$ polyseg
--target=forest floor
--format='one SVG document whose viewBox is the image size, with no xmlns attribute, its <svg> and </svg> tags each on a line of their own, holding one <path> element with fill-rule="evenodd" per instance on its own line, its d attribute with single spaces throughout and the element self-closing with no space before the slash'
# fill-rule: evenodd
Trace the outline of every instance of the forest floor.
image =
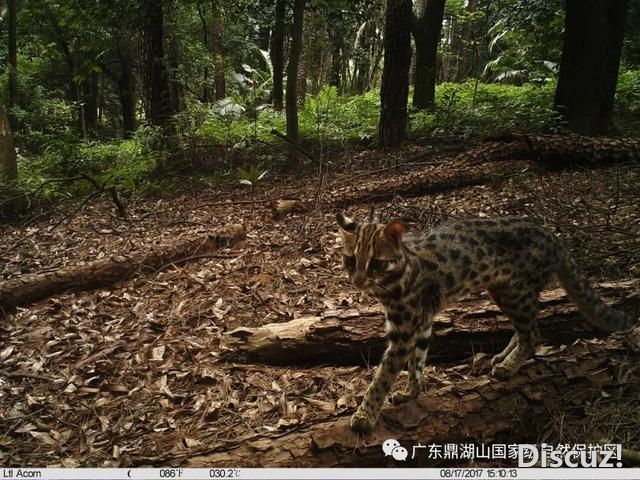
<svg viewBox="0 0 640 480">
<path fill-rule="evenodd" d="M 325 166 L 326 177 L 310 167 L 304 174 L 266 177 L 254 190 L 238 184 L 216 184 L 195 193 L 181 193 L 131 201 L 126 219 L 116 217 L 108 200 L 94 201 L 67 219 L 61 211 L 27 226 L 0 226 L 0 282 L 28 273 L 45 272 L 171 242 L 195 233 L 208 233 L 231 224 L 242 224 L 248 235 L 243 243 L 217 251 L 213 256 L 141 274 L 112 286 L 91 291 L 62 294 L 9 312 L 0 324 L 0 464 L 7 466 L 125 466 L 178 465 L 186 458 L 200 453 L 223 450 L 248 439 L 269 438 L 316 423 L 351 414 L 370 380 L 374 365 L 332 366 L 329 358 L 324 365 L 292 365 L 284 367 L 219 362 L 227 332 L 334 310 L 377 308 L 375 300 L 354 290 L 341 267 L 341 246 L 335 222 L 335 208 L 322 203 L 323 194 L 412 170 L 453 157 L 451 153 L 438 154 L 415 146 L 393 153 L 364 152 L 349 159 L 341 168 Z M 375 215 L 383 219 L 402 218 L 410 231 L 419 231 L 450 217 L 525 215 L 534 217 L 558 234 L 567 244 L 582 267 L 594 281 L 640 277 L 640 170 L 636 164 L 623 164 L 600 168 L 547 172 L 530 169 L 485 184 L 412 198 L 399 197 L 375 205 Z M 270 205 L 278 198 L 321 198 L 309 211 L 273 220 Z M 582 442 L 594 419 L 565 420 L 554 440 Z M 466 372 L 462 366 L 440 364 L 428 366 L 425 385 L 457 379 Z M 639 447 L 638 421 L 627 430 L 620 422 L 610 429 L 612 439 Z M 357 218 L 366 218 L 373 204 L 351 204 L 346 213 Z M 620 406 L 601 399 L 602 423 Z M 422 160 L 397 168 L 396 161 L 423 152 Z"/>
</svg>

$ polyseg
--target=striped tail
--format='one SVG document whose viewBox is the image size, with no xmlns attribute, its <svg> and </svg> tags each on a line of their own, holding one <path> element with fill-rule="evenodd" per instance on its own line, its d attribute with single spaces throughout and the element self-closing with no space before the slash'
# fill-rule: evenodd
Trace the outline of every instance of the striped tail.
<svg viewBox="0 0 640 480">
<path fill-rule="evenodd" d="M 557 273 L 558 278 L 567 293 L 570 300 L 576 305 L 578 309 L 594 327 L 609 332 L 625 331 L 633 327 L 638 320 L 629 313 L 609 307 L 604 302 L 594 289 L 589 280 L 581 273 L 577 264 L 571 257 L 568 252 L 564 251 Z"/>
</svg>

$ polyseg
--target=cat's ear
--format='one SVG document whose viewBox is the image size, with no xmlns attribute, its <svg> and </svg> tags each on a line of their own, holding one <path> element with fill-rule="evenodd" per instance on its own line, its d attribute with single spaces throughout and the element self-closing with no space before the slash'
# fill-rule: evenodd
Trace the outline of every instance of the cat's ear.
<svg viewBox="0 0 640 480">
<path fill-rule="evenodd" d="M 382 232 L 382 236 L 390 241 L 399 249 L 401 241 L 405 230 L 404 226 L 400 220 L 394 220 L 385 226 Z"/>
<path fill-rule="evenodd" d="M 342 234 L 342 231 L 349 234 L 354 234 L 357 226 L 357 223 L 352 219 L 344 215 L 344 212 L 341 212 L 336 215 L 336 219 Z"/>
</svg>

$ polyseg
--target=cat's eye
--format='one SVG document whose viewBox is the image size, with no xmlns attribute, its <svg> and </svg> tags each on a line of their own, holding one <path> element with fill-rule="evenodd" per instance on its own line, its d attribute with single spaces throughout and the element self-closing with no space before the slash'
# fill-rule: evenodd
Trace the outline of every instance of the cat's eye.
<svg viewBox="0 0 640 480">
<path fill-rule="evenodd" d="M 371 259 L 368 266 L 368 270 L 371 272 L 382 272 L 386 270 L 388 266 L 389 262 L 388 260 L 383 260 L 377 259 L 373 258 L 375 259 Z"/>
<path fill-rule="evenodd" d="M 343 261 L 346 268 L 350 271 L 355 271 L 356 267 L 356 261 L 355 256 L 351 255 L 344 255 L 343 257 Z"/>
</svg>

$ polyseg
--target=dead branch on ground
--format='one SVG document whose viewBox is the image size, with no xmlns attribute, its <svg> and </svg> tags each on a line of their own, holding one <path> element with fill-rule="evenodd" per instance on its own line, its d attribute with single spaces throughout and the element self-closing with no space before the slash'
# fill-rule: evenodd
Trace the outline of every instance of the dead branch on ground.
<svg viewBox="0 0 640 480">
<path fill-rule="evenodd" d="M 3 315 L 15 307 L 31 303 L 68 290 L 80 291 L 89 290 L 111 284 L 123 280 L 139 271 L 147 269 L 154 272 L 166 265 L 180 263 L 186 258 L 198 258 L 219 248 L 237 243 L 246 236 L 242 226 L 234 225 L 225 230 L 202 236 L 193 236 L 181 239 L 171 245 L 151 246 L 143 251 L 118 255 L 81 265 L 63 268 L 49 273 L 23 275 L 0 284 L 0 315 Z"/>
</svg>

